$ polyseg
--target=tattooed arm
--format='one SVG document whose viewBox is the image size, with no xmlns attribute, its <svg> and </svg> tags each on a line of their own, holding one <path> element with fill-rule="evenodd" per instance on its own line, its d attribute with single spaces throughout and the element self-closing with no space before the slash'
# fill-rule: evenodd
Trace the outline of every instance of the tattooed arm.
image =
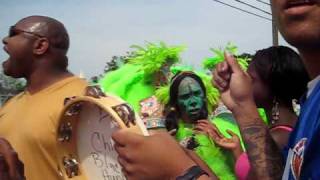
<svg viewBox="0 0 320 180">
<path fill-rule="evenodd" d="M 250 177 L 254 179 L 281 179 L 283 168 L 281 156 L 282 156 L 271 136 L 268 129 L 259 116 L 254 100 L 251 79 L 249 75 L 241 69 L 239 65 L 233 57 L 226 53 L 225 56 L 225 61 L 217 65 L 216 69 L 213 73 L 213 83 L 221 91 L 221 98 L 223 102 L 233 113 L 239 125 L 242 137 L 246 145 L 247 153 L 250 161 L 251 167 Z"/>
<path fill-rule="evenodd" d="M 253 179 L 261 178 L 266 179 L 281 179 L 284 167 L 281 153 L 276 144 L 271 136 L 267 127 L 260 118 L 251 119 L 251 122 L 239 123 L 241 134 L 245 144 L 250 163 L 251 167 L 249 175 Z"/>
</svg>

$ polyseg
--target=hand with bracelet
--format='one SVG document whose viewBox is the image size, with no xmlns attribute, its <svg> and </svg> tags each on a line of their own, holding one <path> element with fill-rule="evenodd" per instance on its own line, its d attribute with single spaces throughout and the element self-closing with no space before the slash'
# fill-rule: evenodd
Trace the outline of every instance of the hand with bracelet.
<svg viewBox="0 0 320 180">
<path fill-rule="evenodd" d="M 136 134 L 123 130 L 118 130 L 120 131 L 114 132 L 112 137 L 115 142 L 115 148 L 119 155 L 118 160 L 122 167 L 125 175 L 129 180 L 163 180 L 170 179 L 189 180 L 196 179 L 203 180 L 214 179 L 207 176 L 207 173 L 200 169 L 196 164 L 185 152 L 175 140 L 167 133 L 160 133 L 150 136 L 144 136 Z"/>
</svg>

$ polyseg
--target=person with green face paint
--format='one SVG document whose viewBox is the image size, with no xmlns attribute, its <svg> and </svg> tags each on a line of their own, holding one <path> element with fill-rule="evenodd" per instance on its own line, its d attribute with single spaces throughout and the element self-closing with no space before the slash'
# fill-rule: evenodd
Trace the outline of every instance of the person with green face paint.
<svg viewBox="0 0 320 180">
<path fill-rule="evenodd" d="M 190 71 L 185 71 L 177 74 L 172 78 L 169 89 L 169 101 L 166 105 L 165 111 L 166 121 L 166 128 L 171 131 L 178 128 L 178 124 L 179 120 L 183 121 L 184 123 L 193 124 L 198 120 L 203 119 L 207 119 L 208 115 L 207 102 L 206 97 L 206 89 L 200 77 Z"/>
<path fill-rule="evenodd" d="M 205 132 L 194 131 L 194 129 L 198 121 L 208 121 L 208 106 L 206 88 L 201 78 L 191 71 L 185 71 L 179 73 L 172 78 L 169 90 L 169 103 L 166 105 L 165 110 L 166 128 L 172 132 L 176 131 L 175 137 L 178 142 L 185 148 L 195 153 L 210 169 L 219 179 L 226 179 L 230 180 L 235 179 L 233 168 L 233 161 L 229 153 L 214 144 Z"/>
<path fill-rule="evenodd" d="M 190 77 L 185 77 L 181 82 L 178 88 L 178 106 L 182 114 L 182 119 L 184 119 L 184 121 L 189 123 L 193 123 L 198 120 L 204 118 L 206 118 L 207 114 L 205 108 L 204 109 L 205 101 L 204 103 L 205 96 L 204 98 L 204 93 L 199 83 L 194 79 Z"/>
</svg>

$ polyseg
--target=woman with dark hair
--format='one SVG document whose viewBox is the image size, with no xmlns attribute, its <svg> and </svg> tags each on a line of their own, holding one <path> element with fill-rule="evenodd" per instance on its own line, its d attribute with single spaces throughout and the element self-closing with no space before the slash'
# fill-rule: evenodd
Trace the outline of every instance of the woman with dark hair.
<svg viewBox="0 0 320 180">
<path fill-rule="evenodd" d="M 309 77 L 298 54 L 290 48 L 282 46 L 275 46 L 257 51 L 252 60 L 247 71 L 252 79 L 254 100 L 258 108 L 264 108 L 267 116 L 270 121 L 269 126 L 271 135 L 280 150 L 281 150 L 286 146 L 290 134 L 297 120 L 297 115 L 292 106 L 292 102 L 300 98 L 306 90 Z M 235 168 L 238 179 L 246 179 L 250 170 L 250 166 L 247 155 L 243 152 L 238 138 L 235 134 L 230 138 L 226 138 L 211 125 L 205 125 L 204 124 L 198 128 L 202 129 L 206 128 L 213 140 L 220 146 L 232 151 L 235 159 L 237 159 Z"/>
<path fill-rule="evenodd" d="M 280 149 L 283 149 L 286 144 L 287 144 L 289 135 L 293 128 L 297 120 L 297 116 L 292 106 L 293 100 L 299 100 L 307 88 L 307 84 L 310 80 L 305 68 L 299 55 L 290 48 L 282 46 L 272 47 L 257 51 L 253 59 L 248 68 L 248 72 L 252 79 L 254 96 L 257 107 L 265 108 L 268 119 L 271 120 L 270 127 L 271 134 Z"/>
<path fill-rule="evenodd" d="M 168 130 L 172 132 L 176 131 L 175 137 L 180 144 L 187 149 L 187 153 L 193 157 L 195 157 L 194 152 L 201 160 L 205 162 L 212 172 L 220 179 L 230 180 L 235 179 L 235 177 L 233 169 L 234 163 L 232 159 L 232 155 L 228 152 L 215 145 L 210 139 L 207 134 L 203 132 L 195 131 L 194 128 L 198 121 L 205 121 L 211 124 L 212 122 L 208 120 L 208 103 L 211 108 L 211 106 L 208 101 L 206 90 L 207 89 L 204 83 L 200 77 L 194 73 L 189 71 L 181 72 L 172 78 L 169 90 L 169 101 L 166 106 L 165 111 L 166 126 Z"/>
</svg>

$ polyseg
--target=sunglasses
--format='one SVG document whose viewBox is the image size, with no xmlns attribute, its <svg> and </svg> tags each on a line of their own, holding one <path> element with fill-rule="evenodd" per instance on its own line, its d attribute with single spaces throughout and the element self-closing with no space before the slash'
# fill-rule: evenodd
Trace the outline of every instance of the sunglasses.
<svg viewBox="0 0 320 180">
<path fill-rule="evenodd" d="M 41 35 L 40 35 L 33 32 L 26 31 L 19 29 L 18 30 L 15 26 L 11 26 L 9 29 L 9 33 L 8 36 L 11 37 L 15 36 L 21 33 L 25 33 L 28 34 L 41 38 L 46 37 Z"/>
</svg>

